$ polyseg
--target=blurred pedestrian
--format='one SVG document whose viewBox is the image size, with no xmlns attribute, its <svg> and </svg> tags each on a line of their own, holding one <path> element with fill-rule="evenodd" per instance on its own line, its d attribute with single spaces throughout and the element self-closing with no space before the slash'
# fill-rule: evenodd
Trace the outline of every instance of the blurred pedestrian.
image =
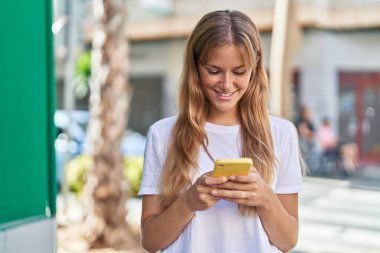
<svg viewBox="0 0 380 253">
<path fill-rule="evenodd" d="M 319 169 L 318 158 L 318 153 L 316 148 L 315 133 L 315 128 L 314 124 L 312 120 L 311 113 L 310 109 L 306 106 L 301 106 L 299 113 L 298 120 L 296 121 L 296 125 L 299 136 L 300 149 L 305 162 L 308 168 L 311 172 L 315 172 Z"/>
<path fill-rule="evenodd" d="M 306 106 L 301 106 L 299 114 L 299 117 L 296 123 L 297 129 L 299 133 L 299 136 L 305 139 L 310 141 L 314 141 L 315 133 L 315 127 L 313 121 L 312 123 L 311 113 L 310 109 Z"/>
<path fill-rule="evenodd" d="M 342 158 L 342 164 L 343 168 L 347 174 L 347 176 L 351 176 L 355 174 L 359 166 L 359 150 L 357 145 L 358 144 L 350 142 L 352 143 L 346 143 L 341 145 L 340 150 L 341 160 Z"/>
<path fill-rule="evenodd" d="M 331 126 L 330 120 L 328 117 L 324 117 L 321 125 L 317 132 L 316 137 L 316 141 L 319 145 L 321 149 L 319 162 L 319 172 L 320 172 L 328 176 L 333 176 L 341 174 L 344 175 L 346 174 L 341 165 L 341 160 L 340 153 L 338 145 L 338 140 L 337 135 Z"/>
<path fill-rule="evenodd" d="M 142 241 L 144 248 L 150 251 L 212 253 L 285 252 L 290 250 L 295 246 L 298 239 L 298 193 L 302 188 L 302 179 L 298 148 L 297 131 L 289 121 L 269 115 L 267 107 L 268 101 L 268 83 L 264 65 L 261 40 L 257 29 L 249 17 L 238 11 L 226 11 L 212 12 L 203 16 L 194 29 L 187 43 L 184 64 L 179 93 L 179 115 L 156 122 L 149 130 L 145 154 L 143 177 L 140 192 L 143 197 L 142 224 Z M 211 173 L 215 159 L 248 157 L 253 158 L 254 166 L 248 176 L 212 177 Z"/>
<path fill-rule="evenodd" d="M 333 129 L 332 129 L 330 121 L 328 117 L 324 117 L 323 120 L 321 127 L 318 129 L 317 136 L 317 141 L 321 147 L 323 151 L 323 153 L 328 154 L 337 153 L 338 151 L 338 140 L 337 135 Z"/>
</svg>

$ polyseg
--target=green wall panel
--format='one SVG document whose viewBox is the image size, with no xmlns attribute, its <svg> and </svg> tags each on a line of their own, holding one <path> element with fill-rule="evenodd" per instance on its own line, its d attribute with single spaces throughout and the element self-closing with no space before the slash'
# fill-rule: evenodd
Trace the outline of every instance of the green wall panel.
<svg viewBox="0 0 380 253">
<path fill-rule="evenodd" d="M 53 129 L 53 118 L 54 92 L 52 36 L 51 31 L 51 5 L 50 1 L 34 0 L 0 0 L 0 130 L 0 224 L 41 215 L 45 215 L 45 209 L 48 205 L 54 214 L 55 210 L 54 174 Z"/>
</svg>

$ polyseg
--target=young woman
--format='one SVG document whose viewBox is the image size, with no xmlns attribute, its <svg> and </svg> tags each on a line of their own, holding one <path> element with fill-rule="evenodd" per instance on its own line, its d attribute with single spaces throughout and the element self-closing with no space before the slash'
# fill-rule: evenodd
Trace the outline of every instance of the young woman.
<svg viewBox="0 0 380 253">
<path fill-rule="evenodd" d="M 262 253 L 288 251 L 296 245 L 298 237 L 298 193 L 302 188 L 302 180 L 297 135 L 295 127 L 288 121 L 269 115 L 267 107 L 268 99 L 268 82 L 263 63 L 262 47 L 259 34 L 253 22 L 243 13 L 236 11 L 216 11 L 205 15 L 195 27 L 187 43 L 185 58 L 179 93 L 179 116 L 160 120 L 150 128 L 146 146 L 143 176 L 140 193 L 143 197 L 142 224 L 142 243 L 144 248 L 152 252 L 159 250 L 166 252 L 185 253 L 189 252 L 200 253 L 235 253 L 255 252 Z M 216 159 L 250 157 L 254 164 L 248 176 L 212 177 L 211 173 Z"/>
</svg>

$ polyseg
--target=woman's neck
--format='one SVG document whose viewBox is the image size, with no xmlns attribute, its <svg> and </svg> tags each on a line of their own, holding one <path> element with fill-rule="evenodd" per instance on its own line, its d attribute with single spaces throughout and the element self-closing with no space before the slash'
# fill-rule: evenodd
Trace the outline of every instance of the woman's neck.
<svg viewBox="0 0 380 253">
<path fill-rule="evenodd" d="M 238 112 L 229 112 L 219 113 L 221 112 L 214 113 L 210 112 L 207 117 L 206 121 L 213 124 L 219 125 L 230 126 L 235 125 L 239 125 L 240 123 L 240 119 L 237 113 Z"/>
</svg>

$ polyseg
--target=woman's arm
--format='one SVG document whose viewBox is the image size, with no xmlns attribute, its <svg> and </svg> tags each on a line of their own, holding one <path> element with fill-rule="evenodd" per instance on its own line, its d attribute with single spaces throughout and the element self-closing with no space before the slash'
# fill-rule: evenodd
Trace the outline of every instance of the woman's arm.
<svg viewBox="0 0 380 253">
<path fill-rule="evenodd" d="M 166 209 L 164 210 L 158 199 L 158 195 L 145 195 L 143 198 L 143 204 L 141 224 L 142 238 L 142 246 L 150 252 L 154 252 L 158 250 L 163 249 L 170 245 L 178 236 L 193 217 L 194 212 L 190 210 L 183 196 L 181 196 Z"/>
<path fill-rule="evenodd" d="M 212 190 L 211 195 L 239 204 L 250 206 L 256 206 L 258 214 L 265 230 L 271 243 L 284 252 L 291 250 L 296 244 L 298 240 L 298 194 L 292 194 L 276 195 L 271 188 L 261 177 L 257 171 L 253 168 L 254 171 L 247 176 L 233 176 L 229 177 L 229 182 L 219 185 L 217 189 Z"/>
<path fill-rule="evenodd" d="M 186 191 L 166 209 L 163 207 L 158 199 L 158 195 L 143 195 L 143 204 L 141 224 L 142 236 L 142 244 L 145 249 L 152 252 L 166 248 L 172 243 L 173 243 L 193 217 L 195 212 L 208 209 L 218 202 L 219 198 L 213 197 L 210 193 L 214 185 L 225 183 L 228 178 L 215 178 L 208 176 L 209 173 L 203 175 Z"/>
<path fill-rule="evenodd" d="M 257 206 L 258 214 L 260 217 L 265 230 L 268 235 L 270 242 L 282 251 L 287 252 L 296 246 L 298 239 L 298 194 L 287 194 L 279 195 L 274 194 L 274 196 L 268 201 L 267 205 Z"/>
</svg>

